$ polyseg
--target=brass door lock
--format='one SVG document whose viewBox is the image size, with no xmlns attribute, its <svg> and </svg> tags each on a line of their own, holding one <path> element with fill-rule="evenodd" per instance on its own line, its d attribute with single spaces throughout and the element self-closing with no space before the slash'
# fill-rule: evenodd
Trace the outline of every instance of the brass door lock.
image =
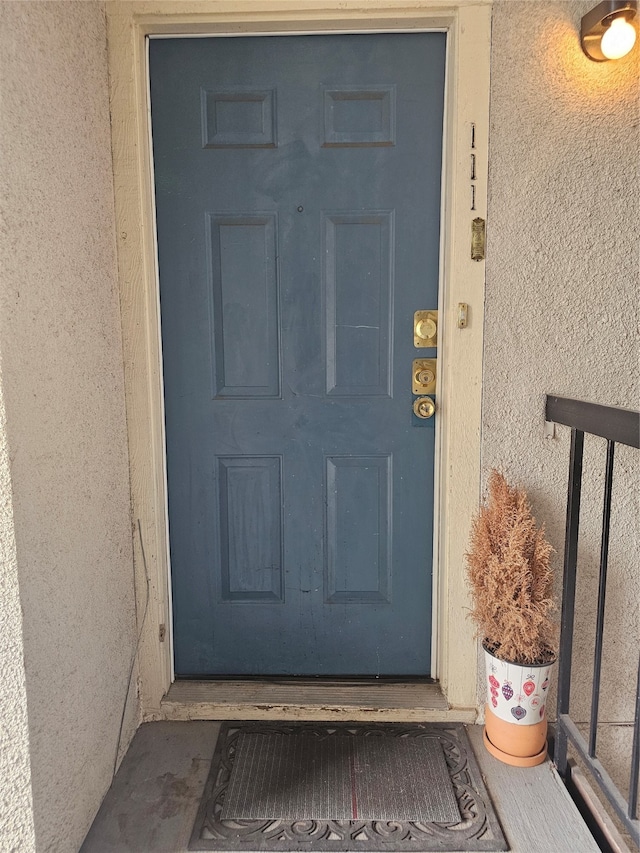
<svg viewBox="0 0 640 853">
<path fill-rule="evenodd" d="M 414 401 L 413 408 L 414 414 L 421 419 L 429 419 L 435 414 L 436 408 L 434 400 L 429 397 L 419 397 Z"/>
<path fill-rule="evenodd" d="M 430 394 L 435 394 L 436 390 L 436 383 L 437 359 L 416 359 L 413 361 L 412 378 L 412 392 L 419 395 Z"/>
<path fill-rule="evenodd" d="M 437 346 L 437 334 L 438 312 L 435 310 L 421 310 L 414 313 L 414 347 L 430 347 L 432 348 Z"/>
</svg>

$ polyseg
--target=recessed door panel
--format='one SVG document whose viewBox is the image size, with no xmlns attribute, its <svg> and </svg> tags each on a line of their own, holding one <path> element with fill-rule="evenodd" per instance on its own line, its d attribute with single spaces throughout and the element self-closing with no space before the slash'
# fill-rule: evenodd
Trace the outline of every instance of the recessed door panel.
<svg viewBox="0 0 640 853">
<path fill-rule="evenodd" d="M 220 550 L 216 563 L 220 568 L 222 601 L 283 601 L 282 569 L 281 480 L 281 460 L 277 457 L 223 457 L 218 459 Z"/>
<path fill-rule="evenodd" d="M 391 457 L 366 457 L 351 456 L 327 458 L 326 487 L 327 525 L 326 537 L 327 601 L 390 601 L 391 592 L 392 536 L 390 488 L 391 484 Z"/>
<path fill-rule="evenodd" d="M 373 86 L 369 87 L 324 90 L 324 108 L 325 130 L 324 145 L 329 146 L 356 146 L 393 145 L 395 140 L 395 86 Z"/>
<path fill-rule="evenodd" d="M 219 148 L 276 147 L 276 123 L 275 90 L 260 91 L 252 90 L 233 90 L 211 91 L 203 89 L 201 94 L 202 106 L 202 126 L 203 148 Z"/>
<path fill-rule="evenodd" d="M 393 212 L 370 213 L 362 212 L 330 215 L 325 217 L 325 239 L 324 243 L 327 346 L 327 390 L 329 394 L 347 396 L 389 396 L 391 389 L 391 359 L 393 268 L 391 261 L 393 244 Z"/>
<path fill-rule="evenodd" d="M 211 338 L 214 363 L 214 396 L 279 396 L 279 358 L 278 299 L 276 265 L 276 222 L 274 213 L 266 216 L 217 214 L 211 213 L 207 217 L 210 234 L 212 331 Z"/>
</svg>

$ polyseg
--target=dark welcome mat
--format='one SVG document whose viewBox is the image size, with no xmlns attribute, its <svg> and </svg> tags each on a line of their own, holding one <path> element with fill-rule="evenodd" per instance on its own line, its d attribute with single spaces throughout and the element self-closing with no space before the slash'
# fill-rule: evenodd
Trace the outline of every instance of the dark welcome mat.
<svg viewBox="0 0 640 853">
<path fill-rule="evenodd" d="M 238 736 L 234 762 L 221 814 L 222 820 L 255 820 L 271 818 L 295 820 L 301 816 L 315 820 L 362 820 L 443 822 L 459 823 L 460 815 L 441 745 L 437 738 L 391 737 L 362 733 L 353 735 L 336 733 L 324 737 L 311 733 L 241 732 Z"/>
<path fill-rule="evenodd" d="M 507 848 L 462 724 L 402 725 L 223 723 L 191 839 L 190 850 L 244 851 L 368 851 L 373 850 L 456 851 L 499 851 Z"/>
</svg>

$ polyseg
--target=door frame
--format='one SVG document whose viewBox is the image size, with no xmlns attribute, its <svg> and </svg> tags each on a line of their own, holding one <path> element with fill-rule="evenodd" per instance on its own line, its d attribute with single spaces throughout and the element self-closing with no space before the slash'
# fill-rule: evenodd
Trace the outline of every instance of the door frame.
<svg viewBox="0 0 640 853">
<path fill-rule="evenodd" d="M 444 30 L 448 32 L 442 179 L 438 401 L 441 414 L 436 435 L 433 579 L 433 669 L 451 708 L 477 708 L 477 645 L 467 613 L 468 599 L 464 577 L 464 554 L 471 518 L 479 502 L 484 288 L 484 263 L 471 260 L 471 220 L 486 217 L 487 195 L 491 0 L 422 0 L 407 7 L 402 0 L 374 0 L 365 12 L 358 0 L 114 0 L 106 4 L 109 62 L 117 246 L 124 359 L 139 644 L 138 671 L 142 717 L 148 720 L 163 716 L 160 702 L 173 680 L 164 413 L 147 50 L 148 36 L 219 36 Z M 458 303 L 469 305 L 467 326 L 457 328 Z"/>
</svg>

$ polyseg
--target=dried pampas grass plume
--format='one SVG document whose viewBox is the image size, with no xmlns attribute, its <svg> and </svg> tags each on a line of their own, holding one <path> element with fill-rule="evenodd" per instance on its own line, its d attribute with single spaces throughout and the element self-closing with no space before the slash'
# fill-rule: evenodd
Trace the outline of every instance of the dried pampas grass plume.
<svg viewBox="0 0 640 853">
<path fill-rule="evenodd" d="M 541 663 L 555 658 L 556 628 L 549 616 L 555 609 L 552 593 L 553 578 L 549 563 L 553 549 L 545 538 L 544 527 L 537 528 L 525 491 L 509 485 L 501 473 L 493 469 L 489 478 L 488 498 L 474 517 L 467 555 L 467 578 L 472 592 L 473 608 L 469 614 L 478 625 L 479 633 L 487 647 L 499 658 L 512 663 Z"/>
</svg>

